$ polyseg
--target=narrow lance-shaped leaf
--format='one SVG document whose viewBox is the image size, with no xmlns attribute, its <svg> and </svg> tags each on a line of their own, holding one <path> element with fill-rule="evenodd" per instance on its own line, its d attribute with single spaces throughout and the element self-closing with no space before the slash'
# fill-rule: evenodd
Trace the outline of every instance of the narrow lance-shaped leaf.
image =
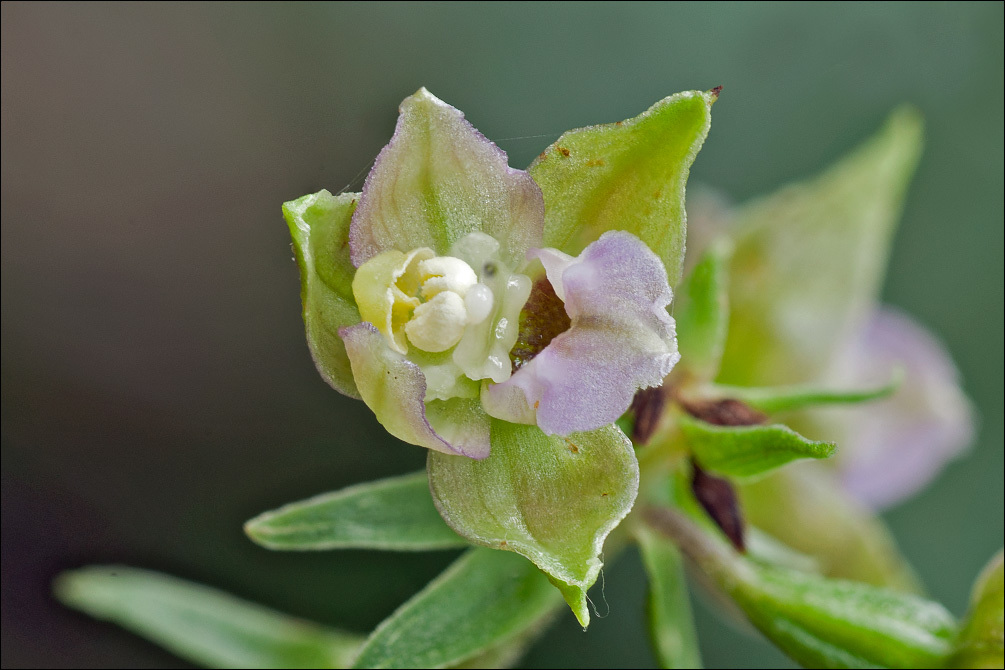
<svg viewBox="0 0 1005 670">
<path fill-rule="evenodd" d="M 808 440 L 789 428 L 780 424 L 765 426 L 716 426 L 682 414 L 679 423 L 682 432 L 693 454 L 702 467 L 722 474 L 740 478 L 748 478 L 761 476 L 797 459 L 808 458 L 820 459 L 830 457 L 836 448 L 833 443 Z"/>
<path fill-rule="evenodd" d="M 1005 577 L 1003 577 L 1003 555 L 1000 550 L 984 569 L 976 581 L 971 595 L 969 612 L 956 643 L 957 650 L 951 662 L 951 668 L 991 668 L 1002 667 L 1005 656 Z"/>
<path fill-rule="evenodd" d="M 510 553 L 476 548 L 469 551 L 377 627 L 358 656 L 355 668 L 437 668 L 461 664 L 509 642 L 520 642 L 526 635 L 542 630 L 545 622 L 562 600 L 543 573 L 523 557 Z"/>
<path fill-rule="evenodd" d="M 946 663 L 957 629 L 953 617 L 938 604 L 918 597 L 850 581 L 833 580 L 802 572 L 763 565 L 743 558 L 717 537 L 705 533 L 680 513 L 667 509 L 648 509 L 645 517 L 652 527 L 672 538 L 686 555 L 738 604 L 753 624 L 785 653 L 806 667 L 844 668 L 882 667 L 886 668 L 941 667 Z"/>
<path fill-rule="evenodd" d="M 569 587 L 561 589 L 584 627 L 589 623 L 582 593 L 595 583 L 602 565 L 600 556 L 605 538 L 629 512 L 637 496 L 639 476 L 638 465 L 630 442 L 616 427 L 608 426 L 594 431 L 572 434 L 567 437 L 547 436 L 537 427 L 494 421 L 492 427 L 492 452 L 483 462 L 431 452 L 428 458 L 430 485 L 437 508 L 450 526 L 473 543 L 523 554 L 549 575 Z"/>
<path fill-rule="evenodd" d="M 285 615 L 208 587 L 159 573 L 122 566 L 95 566 L 61 574 L 55 584 L 55 594 L 65 604 L 100 619 L 114 622 L 160 645 L 196 664 L 224 668 L 342 668 L 349 667 L 363 641 L 363 637 L 327 628 L 314 623 Z"/>
<path fill-rule="evenodd" d="M 920 154 L 922 124 L 916 111 L 902 108 L 893 114 L 883 129 L 874 137 L 812 181 L 794 185 L 742 207 L 734 224 L 736 247 L 730 272 L 730 327 L 719 382 L 743 385 L 791 384 L 819 379 L 842 344 L 857 332 L 873 307 L 884 273 L 890 240 L 901 210 L 906 188 Z"/>
<path fill-rule="evenodd" d="M 641 527 L 635 532 L 649 581 L 647 609 L 650 639 L 660 668 L 701 668 L 701 661 L 697 637 L 691 613 L 688 591 L 680 553 L 669 540 L 645 527 Z"/>
<path fill-rule="evenodd" d="M 427 475 L 424 471 L 403 476 L 365 483 L 284 506 L 276 510 L 264 513 L 246 523 L 245 531 L 255 542 L 270 549 L 285 550 L 371 549 L 398 551 L 417 551 L 463 547 L 469 544 L 448 527 L 435 508 L 429 490 Z"/>
<path fill-rule="evenodd" d="M 828 405 L 841 405 L 861 403 L 884 398 L 895 392 L 902 382 L 903 372 L 898 369 L 887 384 L 878 387 L 849 390 L 830 389 L 807 385 L 794 385 L 775 387 L 745 387 L 721 385 L 715 385 L 706 390 L 709 395 L 733 398 L 757 410 L 768 414 Z"/>
<path fill-rule="evenodd" d="M 351 284 L 355 270 L 349 258 L 348 237 L 350 223 L 359 194 L 349 193 L 333 196 L 326 189 L 283 204 L 283 213 L 289 227 L 301 276 L 301 295 L 308 342 L 315 364 L 320 374 L 333 388 L 350 397 L 359 398 L 344 345 L 339 335 L 339 328 L 359 323 L 360 318 L 352 293 Z"/>
<path fill-rule="evenodd" d="M 664 262 L 672 286 L 679 280 L 683 264 L 686 218 L 684 206 L 685 186 L 690 168 L 709 130 L 711 106 L 719 91 L 678 93 L 658 102 L 641 115 L 622 122 L 587 127 L 566 132 L 527 169 L 544 193 L 545 211 L 544 245 L 575 255 L 608 230 L 625 230 L 642 239 Z"/>
<path fill-rule="evenodd" d="M 726 238 L 721 238 L 710 246 L 680 286 L 674 306 L 679 350 L 682 354 L 682 365 L 692 374 L 702 379 L 712 380 L 718 372 L 728 328 L 728 264 L 732 249 Z"/>
</svg>

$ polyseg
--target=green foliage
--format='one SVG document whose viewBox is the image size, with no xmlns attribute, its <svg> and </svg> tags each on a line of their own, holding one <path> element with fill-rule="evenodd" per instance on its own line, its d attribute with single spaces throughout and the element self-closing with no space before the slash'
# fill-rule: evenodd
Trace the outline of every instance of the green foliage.
<svg viewBox="0 0 1005 670">
<path fill-rule="evenodd" d="M 887 397 L 895 392 L 902 382 L 903 374 L 898 370 L 887 384 L 874 388 L 850 390 L 827 389 L 809 385 L 795 385 L 775 387 L 745 387 L 718 385 L 711 387 L 709 393 L 716 396 L 736 399 L 754 409 L 768 414 L 799 410 L 818 406 L 862 403 Z"/>
<path fill-rule="evenodd" d="M 158 573 L 121 566 L 94 566 L 61 574 L 54 585 L 55 594 L 63 603 L 97 618 L 114 622 L 161 645 L 193 663 L 218 668 L 296 668 L 303 667 L 330 668 L 349 667 L 364 638 L 279 613 L 210 588 Z"/>
<path fill-rule="evenodd" d="M 1003 555 L 1000 550 L 982 572 L 975 583 L 970 601 L 970 608 L 956 643 L 956 652 L 952 660 L 951 667 L 958 668 L 991 668 L 1002 667 L 1005 656 L 1005 577 L 1003 577 Z"/>
<path fill-rule="evenodd" d="M 397 551 L 416 551 L 462 547 L 469 544 L 446 525 L 433 504 L 425 471 L 413 474 L 365 483 L 284 506 L 276 510 L 264 513 L 246 523 L 245 532 L 258 544 L 276 550 L 373 549 Z"/>
<path fill-rule="evenodd" d="M 359 654 L 355 668 L 387 668 L 444 667 L 471 661 L 488 649 L 523 641 L 524 636 L 539 631 L 544 622 L 561 602 L 558 593 L 541 572 L 522 556 L 477 547 L 469 551 L 377 627 Z"/>
<path fill-rule="evenodd" d="M 753 478 L 764 475 L 794 460 L 806 458 L 820 459 L 830 457 L 836 448 L 833 443 L 808 440 L 784 425 L 752 426 L 716 426 L 682 414 L 680 418 L 680 428 L 696 459 L 702 467 L 721 474 L 739 478 Z"/>
<path fill-rule="evenodd" d="M 731 246 L 727 238 L 720 238 L 706 251 L 677 291 L 674 306 L 679 346 L 682 356 L 682 364 L 691 373 L 703 380 L 713 379 L 718 372 L 725 343 L 728 325 L 728 264 L 731 253 Z"/>
</svg>

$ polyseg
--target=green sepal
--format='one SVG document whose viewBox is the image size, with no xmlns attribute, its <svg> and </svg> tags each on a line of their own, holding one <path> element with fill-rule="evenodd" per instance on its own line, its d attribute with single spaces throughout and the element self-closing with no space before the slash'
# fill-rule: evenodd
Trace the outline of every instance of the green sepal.
<svg viewBox="0 0 1005 670">
<path fill-rule="evenodd" d="M 708 248 L 677 290 L 674 305 L 674 312 L 679 349 L 681 353 L 681 365 L 691 374 L 702 380 L 712 380 L 718 372 L 728 329 L 728 263 L 733 249 L 727 238 L 719 238 Z"/>
<path fill-rule="evenodd" d="M 893 113 L 881 131 L 816 178 L 787 188 L 741 207 L 730 227 L 736 246 L 730 269 L 730 325 L 719 382 L 746 386 L 802 383 L 820 378 L 842 345 L 859 330 L 874 306 L 885 270 L 890 243 L 921 148 L 922 122 L 916 110 L 903 107 Z"/>
<path fill-rule="evenodd" d="M 559 591 L 579 623 L 585 631 L 588 627 L 590 622 L 589 601 L 584 588 L 566 583 L 550 575 L 547 575 L 550 583 Z"/>
<path fill-rule="evenodd" d="M 196 664 L 210 667 L 263 668 L 349 668 L 364 638 L 286 615 L 208 587 L 155 572 L 122 566 L 93 566 L 64 573 L 54 583 L 55 596 L 64 604 L 99 619 L 114 622 Z"/>
<path fill-rule="evenodd" d="M 602 565 L 600 556 L 605 538 L 629 512 L 638 493 L 639 469 L 631 443 L 614 425 L 566 437 L 548 436 L 536 427 L 493 420 L 491 456 L 481 461 L 431 452 L 426 465 L 434 501 L 444 519 L 458 533 L 473 543 L 523 554 L 554 579 L 584 591 L 595 583 Z M 566 589 L 564 593 L 573 595 L 572 607 L 581 619 L 584 608 L 577 605 L 578 596 Z"/>
<path fill-rule="evenodd" d="M 660 668 L 701 668 L 701 661 L 697 635 L 692 617 L 682 558 L 676 547 L 666 538 L 643 526 L 639 526 L 635 531 L 643 563 L 649 579 L 649 590 L 647 602 L 647 618 L 650 640 Z"/>
<path fill-rule="evenodd" d="M 543 630 L 544 625 L 562 600 L 542 572 L 520 555 L 475 547 L 465 553 L 444 572 L 399 608 L 375 629 L 358 656 L 355 668 L 438 668 L 463 664 L 494 650 L 502 652 L 507 645 L 525 643 L 527 636 Z"/>
<path fill-rule="evenodd" d="M 682 270 L 686 229 L 685 186 L 690 168 L 710 128 L 710 108 L 718 95 L 717 91 L 688 91 L 665 98 L 640 115 L 622 122 L 587 127 L 566 132 L 534 161 L 528 170 L 543 192 L 545 205 L 544 246 L 556 248 L 575 256 L 607 230 L 625 230 L 639 237 L 664 261 L 672 287 L 679 280 Z"/>
<path fill-rule="evenodd" d="M 285 203 L 283 212 L 293 240 L 293 248 L 301 276 L 301 296 L 308 343 L 317 369 L 326 382 L 342 393 L 354 398 L 359 397 L 343 342 L 339 336 L 339 328 L 360 323 L 360 318 L 352 292 L 352 280 L 356 270 L 349 258 L 348 232 L 359 194 L 347 193 L 334 196 L 323 190 Z"/>
<path fill-rule="evenodd" d="M 745 387 L 721 385 L 715 385 L 708 388 L 707 395 L 718 397 L 726 397 L 738 400 L 756 410 L 769 414 L 803 409 L 818 406 L 862 403 L 887 397 L 894 393 L 903 381 L 903 370 L 898 367 L 887 384 L 872 388 L 848 390 L 828 389 L 805 384 L 774 387 Z"/>
<path fill-rule="evenodd" d="M 746 479 L 760 477 L 794 460 L 806 458 L 820 459 L 830 457 L 835 451 L 835 443 L 809 440 L 786 426 L 778 424 L 765 426 L 716 426 L 681 413 L 679 426 L 695 458 L 703 468 L 728 476 Z"/>
<path fill-rule="evenodd" d="M 270 549 L 282 550 L 370 549 L 400 551 L 420 551 L 463 547 L 469 544 L 445 524 L 432 502 L 426 472 L 422 472 L 365 483 L 290 504 L 259 515 L 245 524 L 245 532 L 257 543 Z"/>
<path fill-rule="evenodd" d="M 1001 668 L 1005 659 L 1005 577 L 1003 577 L 1003 554 L 1000 550 L 984 569 L 975 582 L 971 597 L 969 610 L 956 643 L 956 651 L 950 664 L 953 668 Z"/>
</svg>

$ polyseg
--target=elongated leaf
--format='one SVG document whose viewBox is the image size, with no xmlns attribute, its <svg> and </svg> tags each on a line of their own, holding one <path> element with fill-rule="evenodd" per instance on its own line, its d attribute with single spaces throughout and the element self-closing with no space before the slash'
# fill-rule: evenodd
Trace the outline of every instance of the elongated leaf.
<svg viewBox="0 0 1005 670">
<path fill-rule="evenodd" d="M 160 645 L 194 663 L 219 668 L 248 668 L 349 667 L 364 638 L 282 614 L 211 588 L 159 573 L 122 566 L 94 566 L 61 574 L 54 585 L 55 594 L 63 603 L 97 618 L 116 623 Z"/>
<path fill-rule="evenodd" d="M 759 481 L 742 485 L 738 489 L 743 509 L 748 521 L 793 549 L 816 559 L 823 574 L 915 593 L 919 587 L 911 568 L 899 553 L 893 540 L 882 521 L 838 486 L 829 473 L 799 464 L 794 464 Z"/>
<path fill-rule="evenodd" d="M 793 570 L 767 566 L 743 558 L 718 537 L 706 533 L 680 513 L 667 509 L 649 509 L 645 516 L 652 527 L 672 538 L 682 550 L 736 602 L 754 625 L 784 652 L 805 667 L 842 668 L 886 667 L 890 668 L 945 667 L 958 627 L 952 616 L 938 604 L 915 596 L 844 580 L 834 580 Z"/>
<path fill-rule="evenodd" d="M 439 576 L 377 627 L 358 656 L 355 668 L 436 668 L 460 664 L 508 642 L 519 642 L 523 636 L 542 629 L 546 621 L 562 600 L 543 573 L 523 557 L 511 553 L 476 548 L 467 552 Z"/>
<path fill-rule="evenodd" d="M 701 379 L 712 380 L 718 372 L 728 329 L 728 263 L 732 246 L 723 238 L 712 244 L 682 283 L 677 295 L 674 307 L 677 329 L 678 342 L 683 364 L 689 372 Z"/>
<path fill-rule="evenodd" d="M 834 453 L 835 447 L 833 443 L 808 440 L 784 425 L 754 426 L 715 426 L 682 414 L 680 421 L 680 427 L 695 457 L 703 468 L 734 477 L 749 478 L 763 475 L 794 460 L 805 458 L 827 458 Z"/>
<path fill-rule="evenodd" d="M 545 211 L 544 244 L 575 256 L 607 230 L 627 230 L 642 239 L 665 263 L 671 286 L 679 280 L 683 263 L 686 217 L 684 206 L 685 186 L 689 170 L 710 128 L 710 109 L 718 93 L 691 91 L 676 94 L 658 102 L 641 115 L 618 123 L 592 126 L 566 132 L 527 169 L 544 193 Z"/>
<path fill-rule="evenodd" d="M 245 531 L 255 542 L 268 548 L 282 550 L 373 549 L 400 551 L 418 551 L 462 547 L 469 544 L 446 525 L 433 504 L 425 471 L 362 484 L 287 505 L 254 518 L 245 524 Z"/>
<path fill-rule="evenodd" d="M 355 269 L 349 259 L 348 236 L 350 223 L 359 194 L 349 193 L 332 196 L 326 189 L 283 204 L 283 210 L 293 241 L 293 247 L 301 275 L 301 295 L 308 342 L 316 366 L 320 374 L 333 388 L 350 397 L 359 398 L 344 345 L 338 333 L 339 328 L 359 323 L 360 319 L 352 293 L 351 284 Z"/>
<path fill-rule="evenodd" d="M 474 543 L 523 554 L 553 578 L 575 588 L 564 591 L 578 616 L 585 610 L 575 590 L 586 591 L 596 580 L 602 564 L 599 557 L 606 537 L 630 511 L 638 492 L 638 465 L 630 441 L 613 425 L 585 433 L 574 433 L 566 438 L 545 435 L 538 427 L 494 421 L 492 427 L 492 452 L 483 462 L 431 452 L 428 458 L 429 483 L 438 509 L 451 528 Z"/>
<path fill-rule="evenodd" d="M 801 383 L 819 379 L 842 344 L 859 331 L 874 306 L 885 270 L 890 240 L 901 211 L 904 195 L 920 153 L 922 124 L 917 113 L 907 108 L 896 111 L 879 133 L 814 180 L 791 186 L 741 208 L 734 224 L 736 247 L 730 272 L 730 327 L 719 382 L 749 386 Z"/>
<path fill-rule="evenodd" d="M 904 377 L 899 370 L 887 384 L 874 388 L 851 390 L 838 390 L 821 388 L 807 385 L 795 385 L 776 387 L 745 387 L 718 385 L 711 387 L 708 392 L 712 395 L 736 399 L 755 409 L 765 413 L 776 413 L 826 405 L 851 404 L 866 402 L 887 397 L 896 391 Z"/>
<path fill-rule="evenodd" d="M 636 533 L 643 561 L 649 580 L 649 591 L 647 605 L 648 621 L 650 637 L 659 666 L 663 668 L 701 668 L 701 661 L 697 637 L 692 617 L 681 555 L 671 541 L 642 526 Z"/>
<path fill-rule="evenodd" d="M 969 611 L 956 644 L 957 649 L 952 660 L 951 667 L 958 668 L 993 668 L 1002 666 L 1005 655 L 1005 577 L 1003 577 L 1003 554 L 1000 550 L 981 573 L 975 583 L 971 597 Z"/>
</svg>

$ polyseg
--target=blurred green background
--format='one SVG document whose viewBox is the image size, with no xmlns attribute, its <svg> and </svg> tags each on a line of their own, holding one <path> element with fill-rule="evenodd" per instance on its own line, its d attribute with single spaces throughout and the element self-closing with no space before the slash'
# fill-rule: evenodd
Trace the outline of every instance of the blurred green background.
<svg viewBox="0 0 1005 670">
<path fill-rule="evenodd" d="M 933 596 L 961 614 L 972 578 L 1003 541 L 1003 4 L 979 4 L 590 4 L 19 4 L 2 4 L 2 662 L 4 666 L 169 667 L 180 661 L 136 637 L 62 609 L 49 596 L 50 578 L 62 569 L 95 562 L 124 562 L 202 581 L 283 610 L 362 632 L 371 628 L 453 559 L 453 552 L 411 555 L 352 552 L 300 555 L 268 553 L 244 539 L 241 522 L 266 508 L 359 481 L 419 469 L 425 452 L 391 440 L 364 407 L 327 388 L 312 366 L 302 332 L 298 278 L 279 204 L 319 188 L 359 187 L 369 163 L 390 136 L 398 102 L 421 85 L 458 107 L 520 167 L 567 128 L 633 116 L 672 91 L 724 85 L 710 135 L 691 175 L 740 201 L 817 171 L 875 130 L 895 104 L 912 101 L 927 118 L 927 147 L 896 240 L 885 296 L 940 334 L 953 354 L 982 417 L 977 443 L 922 495 L 886 514 L 897 538 Z M 643 578 L 637 557 L 631 554 L 606 570 L 606 593 L 593 592 L 602 615 L 585 635 L 566 614 L 531 652 L 527 666 L 651 666 L 642 617 Z M 731 631 L 699 605 L 703 652 L 708 666 L 775 665 L 779 655 L 755 637 Z"/>
</svg>

